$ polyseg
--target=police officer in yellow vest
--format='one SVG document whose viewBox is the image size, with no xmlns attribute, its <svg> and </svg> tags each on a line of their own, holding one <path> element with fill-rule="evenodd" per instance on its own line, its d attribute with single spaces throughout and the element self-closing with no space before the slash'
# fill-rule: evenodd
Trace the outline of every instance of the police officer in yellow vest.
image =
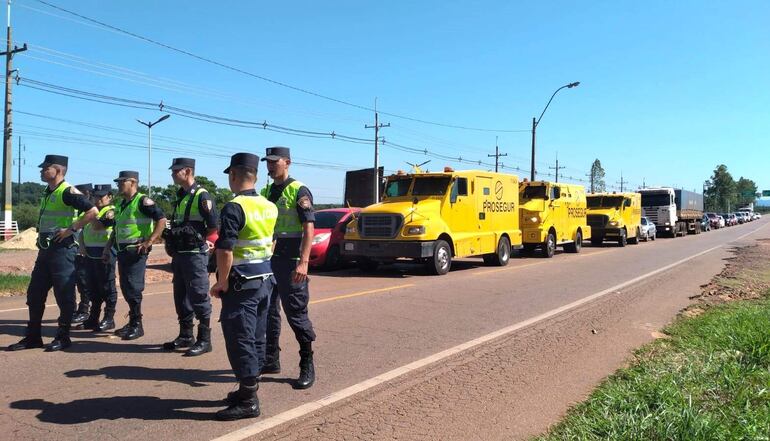
<svg viewBox="0 0 770 441">
<path fill-rule="evenodd" d="M 195 160 L 191 158 L 174 158 L 170 167 L 172 178 L 175 184 L 180 186 L 171 221 L 171 229 L 167 229 L 164 235 L 167 248 L 172 257 L 174 303 L 180 327 L 179 334 L 174 340 L 163 344 L 164 350 L 174 350 L 180 348 L 188 348 L 184 356 L 197 356 L 212 351 L 210 326 L 211 304 L 209 293 L 209 275 L 207 266 L 209 258 L 209 242 L 213 246 L 218 227 L 218 221 L 213 199 L 206 189 L 196 183 L 194 174 Z M 199 320 L 197 340 L 193 337 L 193 317 Z"/>
<path fill-rule="evenodd" d="M 148 255 L 152 248 L 152 244 L 158 240 L 166 225 L 166 216 L 151 198 L 138 192 L 139 173 L 135 171 L 121 171 L 115 180 L 118 184 L 118 190 L 121 198 L 116 205 L 115 226 L 110 241 L 104 250 L 103 261 L 108 262 L 114 245 L 117 251 L 117 258 L 121 290 L 129 308 L 129 323 L 114 332 L 124 340 L 134 340 L 144 335 L 141 308 L 142 298 L 145 282 L 145 272 Z"/>
<path fill-rule="evenodd" d="M 312 386 L 315 380 L 312 343 L 317 338 L 308 315 L 309 292 L 307 275 L 311 248 L 314 235 L 314 212 L 312 204 L 312 195 L 305 185 L 289 176 L 290 156 L 290 149 L 285 147 L 272 147 L 266 149 L 266 156 L 262 160 L 267 162 L 268 174 L 274 181 L 262 190 L 260 194 L 278 206 L 279 214 L 275 230 L 275 250 L 271 261 L 277 284 L 272 296 L 268 315 L 266 359 L 262 374 L 279 373 L 281 368 L 279 358 L 280 349 L 279 342 L 281 327 L 280 306 L 282 305 L 288 322 L 294 333 L 300 347 L 300 374 L 293 387 L 297 389 L 306 389 Z"/>
<path fill-rule="evenodd" d="M 258 381 L 264 359 L 266 320 L 270 295 L 276 282 L 272 276 L 271 261 L 274 228 L 278 214 L 276 206 L 258 194 L 255 188 L 259 158 L 251 153 L 238 153 L 232 156 L 230 166 L 223 172 L 228 173 L 229 187 L 236 197 L 221 209 L 219 238 L 216 243 L 217 273 L 217 282 L 211 289 L 211 295 L 222 300 L 220 317 L 228 358 L 239 384 L 239 389 L 228 394 L 226 400 L 228 407 L 218 412 L 215 417 L 220 420 L 232 420 L 259 416 L 260 412 L 257 395 Z"/>
<path fill-rule="evenodd" d="M 112 233 L 115 222 L 115 208 L 113 204 L 112 188 L 110 184 L 94 185 L 92 193 L 92 199 L 98 210 L 98 216 L 83 228 L 80 240 L 80 253 L 83 258 L 87 288 L 91 296 L 91 306 L 89 316 L 82 324 L 82 329 L 102 332 L 115 328 L 114 318 L 117 300 L 117 291 L 115 277 L 116 256 L 113 248 L 106 263 L 102 260 L 104 250 Z M 104 318 L 99 321 L 103 303 L 104 305 Z"/>
<path fill-rule="evenodd" d="M 41 180 L 48 184 L 41 199 L 38 226 L 38 236 L 37 243 L 39 250 L 27 291 L 27 303 L 29 310 L 29 319 L 25 337 L 20 341 L 6 348 L 11 351 L 43 347 L 41 335 L 41 325 L 48 293 L 52 287 L 59 310 L 58 327 L 55 339 L 46 347 L 46 351 L 57 351 L 68 347 L 72 344 L 69 336 L 72 316 L 75 309 L 75 286 L 76 276 L 74 263 L 78 248 L 73 235 L 96 216 L 97 210 L 80 192 L 65 181 L 69 157 L 57 155 L 46 155 L 44 161 L 39 165 Z M 80 218 L 76 219 L 76 211 L 84 213 Z"/>
<path fill-rule="evenodd" d="M 75 259 L 76 272 L 77 276 L 76 281 L 76 287 L 80 297 L 80 301 L 73 316 L 72 325 L 83 323 L 89 316 L 89 311 L 91 303 L 90 299 L 91 295 L 89 291 L 85 266 L 85 258 L 80 252 Z M 91 196 L 93 185 L 90 183 L 85 184 L 75 185 L 75 188 L 83 194 L 85 198 L 93 202 Z M 80 243 L 82 233 L 75 239 Z M 78 212 L 76 216 L 80 217 L 83 213 Z"/>
</svg>

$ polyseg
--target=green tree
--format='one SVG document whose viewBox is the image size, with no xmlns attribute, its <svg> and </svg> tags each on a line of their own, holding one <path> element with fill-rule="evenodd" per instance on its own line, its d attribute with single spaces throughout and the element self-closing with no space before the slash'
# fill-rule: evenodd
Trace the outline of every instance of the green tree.
<svg viewBox="0 0 770 441">
<path fill-rule="evenodd" d="M 19 231 L 22 231 L 35 226 L 36 228 L 39 214 L 39 206 L 36 204 L 25 203 L 14 206 L 13 211 L 13 217 L 18 223 Z"/>
<path fill-rule="evenodd" d="M 721 164 L 714 169 L 713 174 L 708 182 L 704 196 L 707 209 L 714 211 L 727 212 L 736 208 L 737 200 L 737 184 L 727 169 L 727 165 Z"/>
<path fill-rule="evenodd" d="M 590 176 L 591 187 L 590 189 L 591 193 L 598 192 L 604 192 L 606 188 L 605 181 L 604 182 L 605 172 L 603 168 L 599 159 L 596 159 L 593 163 L 591 167 Z"/>
<path fill-rule="evenodd" d="M 758 188 L 756 184 L 753 180 L 742 177 L 740 177 L 736 184 L 737 202 L 737 208 L 747 206 L 755 201 Z"/>
</svg>

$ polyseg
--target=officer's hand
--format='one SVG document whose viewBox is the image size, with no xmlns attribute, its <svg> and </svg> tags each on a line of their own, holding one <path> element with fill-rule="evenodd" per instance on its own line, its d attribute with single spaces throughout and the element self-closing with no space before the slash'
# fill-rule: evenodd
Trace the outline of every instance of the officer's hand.
<svg viewBox="0 0 770 441">
<path fill-rule="evenodd" d="M 221 298 L 221 295 L 227 291 L 228 285 L 228 280 L 218 281 L 211 287 L 210 291 L 210 295 L 215 298 Z"/>
<path fill-rule="evenodd" d="M 301 283 L 307 280 L 308 262 L 304 261 L 300 261 L 295 269 L 293 273 L 293 283 Z"/>
<path fill-rule="evenodd" d="M 215 251 L 215 244 L 212 242 L 208 240 L 206 240 L 206 244 L 208 248 L 208 253 L 211 254 Z"/>
<path fill-rule="evenodd" d="M 108 249 L 110 248 L 106 248 L 103 253 L 102 256 L 102 262 L 107 264 L 110 262 L 111 258 L 111 251 Z"/>
<path fill-rule="evenodd" d="M 71 236 L 72 236 L 73 233 L 71 229 L 67 228 L 68 229 L 62 229 L 58 231 L 54 237 L 54 241 L 56 242 L 60 242 L 65 239 Z"/>
<path fill-rule="evenodd" d="M 137 249 L 137 253 L 140 254 L 149 254 L 152 244 L 152 242 L 148 240 L 149 241 L 142 242 L 138 244 Z"/>
</svg>

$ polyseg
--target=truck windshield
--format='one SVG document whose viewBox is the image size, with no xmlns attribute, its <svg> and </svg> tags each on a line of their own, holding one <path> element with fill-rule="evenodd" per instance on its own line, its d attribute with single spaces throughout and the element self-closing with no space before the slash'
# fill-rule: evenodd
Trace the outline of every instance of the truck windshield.
<svg viewBox="0 0 770 441">
<path fill-rule="evenodd" d="M 414 187 L 412 191 L 412 195 L 417 196 L 440 196 L 446 194 L 451 178 L 449 177 L 422 177 L 415 179 Z"/>
<path fill-rule="evenodd" d="M 587 208 L 620 208 L 623 201 L 623 196 L 589 196 L 587 199 Z"/>
<path fill-rule="evenodd" d="M 397 178 L 393 179 L 389 179 L 386 186 L 385 195 L 387 197 L 391 197 L 406 196 L 408 192 L 411 181 L 411 178 Z"/>
<path fill-rule="evenodd" d="M 547 186 L 527 186 L 521 194 L 522 199 L 528 200 L 529 199 L 547 199 Z"/>
<path fill-rule="evenodd" d="M 657 194 L 642 194 L 642 206 L 666 206 L 671 205 L 671 195 L 667 193 L 661 193 Z"/>
</svg>

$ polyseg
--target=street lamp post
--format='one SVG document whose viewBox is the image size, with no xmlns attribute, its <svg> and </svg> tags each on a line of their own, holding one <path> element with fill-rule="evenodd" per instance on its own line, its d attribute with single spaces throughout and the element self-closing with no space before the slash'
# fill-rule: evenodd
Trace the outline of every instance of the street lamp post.
<svg viewBox="0 0 770 441">
<path fill-rule="evenodd" d="M 555 95 L 561 90 L 565 88 L 570 88 L 577 87 L 581 82 L 574 82 L 563 86 L 557 89 L 553 94 L 549 100 L 539 118 L 533 118 L 532 123 L 532 141 L 531 164 L 531 176 L 530 180 L 534 182 L 536 174 L 535 165 L 535 149 L 536 129 L 545 112 L 549 106 Z"/>
<path fill-rule="evenodd" d="M 165 120 L 171 116 L 168 113 L 154 122 L 144 122 L 138 119 L 136 121 L 148 128 L 148 169 L 147 178 L 148 196 L 151 196 L 151 161 L 152 139 L 152 127 Z"/>
</svg>

